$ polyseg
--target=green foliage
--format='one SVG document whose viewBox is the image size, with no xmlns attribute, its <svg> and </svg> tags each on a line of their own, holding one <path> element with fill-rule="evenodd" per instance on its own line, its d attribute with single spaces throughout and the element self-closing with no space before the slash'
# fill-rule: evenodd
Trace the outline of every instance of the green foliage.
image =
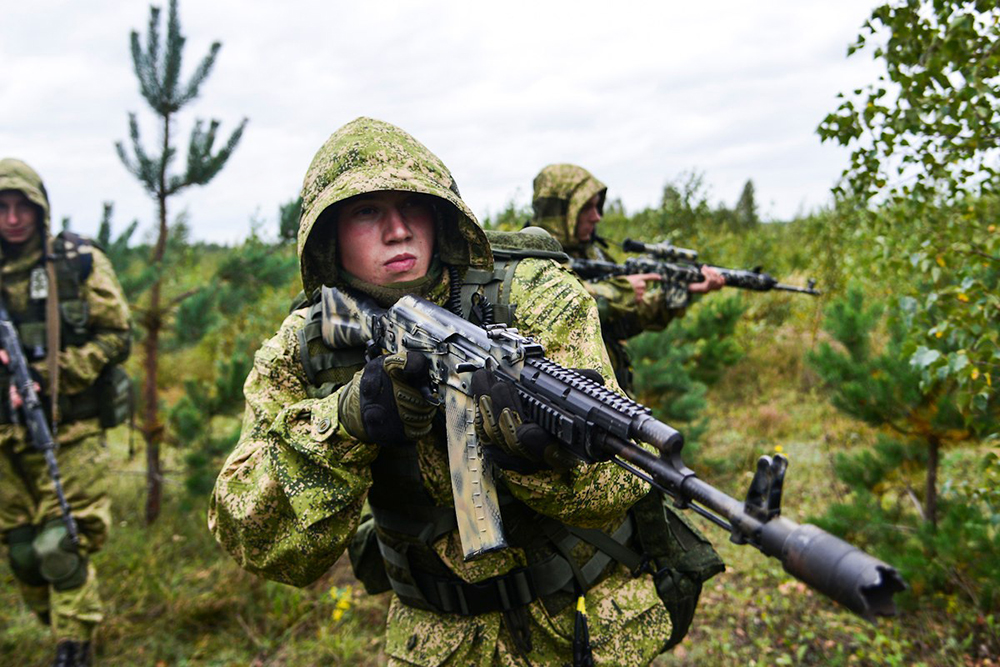
<svg viewBox="0 0 1000 667">
<path fill-rule="evenodd" d="M 885 64 L 885 72 L 876 83 L 854 90 L 852 97 L 840 96 L 845 101 L 821 123 L 817 131 L 823 140 L 854 146 L 850 165 L 845 172 L 848 190 L 867 199 L 889 188 L 890 193 L 925 201 L 954 198 L 969 192 L 992 191 L 996 189 L 998 132 L 1000 125 L 1000 98 L 995 80 L 1000 69 L 1000 9 L 995 2 L 980 0 L 907 0 L 877 6 L 848 52 L 849 56 L 876 42 L 871 55 Z"/>
<path fill-rule="evenodd" d="M 285 314 L 290 294 L 298 287 L 297 257 L 286 244 L 270 245 L 252 232 L 243 243 L 220 254 L 209 282 L 183 301 L 174 318 L 172 344 L 168 349 L 174 355 L 189 347 L 186 354 L 198 360 L 200 372 L 182 375 L 183 394 L 168 411 L 170 439 L 185 448 L 186 488 L 191 496 L 201 496 L 209 493 L 222 462 L 238 438 L 240 429 L 229 427 L 220 434 L 214 426 L 221 418 L 238 416 L 244 406 L 242 385 L 252 366 L 252 355 L 262 339 L 274 332 L 275 323 Z"/>
<path fill-rule="evenodd" d="M 140 85 L 140 92 L 149 105 L 164 122 L 163 149 L 158 155 L 147 152 L 141 144 L 137 116 L 133 113 L 129 114 L 130 139 L 134 156 L 129 156 L 123 142 L 116 142 L 116 149 L 122 162 L 152 196 L 162 198 L 172 195 L 191 185 L 205 185 L 220 171 L 234 150 L 248 121 L 244 119 L 217 153 L 212 154 L 219 123 L 213 119 L 205 130 L 203 121 L 197 119 L 189 140 L 186 169 L 183 175 L 168 175 L 168 167 L 176 156 L 176 149 L 169 142 L 171 116 L 197 97 L 201 86 L 211 71 L 221 46 L 220 42 L 214 42 L 186 85 L 180 85 L 180 71 L 185 38 L 181 33 L 176 0 L 170 0 L 165 49 L 161 51 L 158 7 L 151 7 L 145 51 L 137 31 L 131 32 L 131 51 L 134 69 Z"/>
<path fill-rule="evenodd" d="M 114 206 L 112 202 L 104 202 L 102 217 L 97 237 L 97 242 L 111 262 L 117 273 L 121 274 L 127 271 L 129 262 L 129 244 L 134 233 L 138 226 L 138 220 L 134 221 L 116 237 L 112 239 L 112 222 Z"/>
<path fill-rule="evenodd" d="M 518 231 L 530 223 L 533 217 L 533 211 L 530 205 L 520 206 L 513 199 L 507 203 L 504 209 L 494 216 L 487 215 L 482 222 L 482 226 L 486 229 L 502 231 Z"/>
<path fill-rule="evenodd" d="M 653 408 L 658 418 L 672 424 L 682 423 L 689 425 L 685 430 L 686 442 L 693 444 L 705 426 L 697 421 L 704 407 L 707 387 L 716 382 L 724 370 L 738 361 L 743 353 L 733 337 L 736 325 L 745 309 L 737 296 L 708 298 L 684 318 L 673 322 L 662 332 L 647 332 L 629 341 L 629 351 L 632 358 L 636 386 L 640 400 Z"/>
<path fill-rule="evenodd" d="M 298 263 L 295 255 L 286 251 L 279 245 L 270 245 L 255 234 L 251 234 L 242 244 L 229 253 L 220 264 L 216 276 L 224 284 L 224 290 L 220 292 L 219 305 L 223 313 L 232 314 L 249 304 L 258 300 L 265 290 L 278 286 L 283 287 L 298 277 Z"/>
<path fill-rule="evenodd" d="M 823 527 L 873 548 L 878 555 L 900 568 L 916 593 L 931 594 L 945 605 L 949 596 L 967 595 L 970 602 L 987 611 L 995 603 L 1000 573 L 1000 564 L 988 555 L 1000 548 L 1000 510 L 986 490 L 986 478 L 997 475 L 992 463 L 980 469 L 982 482 L 977 482 L 975 473 L 962 477 L 961 492 L 948 480 L 942 493 L 937 492 L 938 448 L 971 438 L 953 383 L 940 381 L 927 385 L 922 379 L 935 350 L 911 355 L 915 300 L 904 296 L 886 311 L 880 305 L 866 306 L 860 286 L 856 285 L 827 309 L 826 329 L 840 347 L 824 342 L 807 359 L 832 390 L 831 402 L 842 411 L 871 425 L 890 429 L 880 435 L 874 447 L 850 454 L 837 453 L 833 470 L 850 491 L 846 500 L 833 505 L 819 522 Z M 925 474 L 925 488 L 922 494 L 912 488 L 913 479 Z"/>
<path fill-rule="evenodd" d="M 739 199 L 734 210 L 735 222 L 740 228 L 747 229 L 756 227 L 760 221 L 755 196 L 755 190 L 752 180 L 748 179 L 742 191 Z"/>
<path fill-rule="evenodd" d="M 905 605 L 913 607 L 920 598 L 922 605 L 950 609 L 957 595 L 983 611 L 995 610 L 1000 602 L 1000 562 L 994 557 L 1000 547 L 1000 507 L 995 489 L 1000 473 L 996 454 L 989 453 L 973 465 L 955 466 L 943 485 L 936 527 L 924 521 L 908 481 L 908 470 L 924 466 L 925 450 L 914 443 L 906 444 L 882 435 L 874 449 L 836 456 L 835 470 L 839 479 L 848 485 L 851 492 L 846 501 L 833 504 L 815 523 L 854 542 L 868 547 L 900 570 L 912 589 Z"/>
<path fill-rule="evenodd" d="M 279 239 L 285 242 L 294 243 L 297 238 L 301 213 L 302 203 L 301 197 L 298 197 L 285 204 L 279 206 Z"/>
<path fill-rule="evenodd" d="M 953 414 L 952 410 L 942 412 L 931 409 L 935 396 L 925 396 L 919 389 L 919 370 L 910 365 L 901 351 L 908 343 L 906 330 L 893 318 L 885 350 L 875 354 L 873 339 L 877 325 L 881 324 L 883 308 L 879 303 L 866 308 L 860 287 L 853 286 L 844 298 L 833 302 L 827 309 L 825 328 L 846 352 L 823 341 L 816 352 L 808 354 L 808 361 L 833 390 L 832 402 L 841 410 L 872 425 L 888 425 L 900 433 L 917 433 L 928 419 L 938 420 L 940 416 Z M 955 423 L 937 423 L 933 425 L 940 431 L 955 427 Z"/>
<path fill-rule="evenodd" d="M 220 148 L 214 149 L 220 122 L 196 120 L 188 141 L 185 169 L 180 173 L 171 173 L 171 165 L 179 153 L 173 141 L 173 116 L 195 99 L 212 68 L 222 44 L 214 42 L 185 85 L 179 80 L 185 39 L 181 32 L 176 0 L 170 0 L 165 44 L 161 46 L 160 9 L 152 5 L 144 50 L 137 30 L 130 33 L 131 55 L 141 94 L 160 121 L 160 149 L 158 153 L 148 152 L 141 142 L 137 114 L 129 113 L 130 156 L 123 141 L 116 142 L 116 150 L 123 164 L 157 203 L 158 219 L 156 238 L 148 258 L 132 286 L 143 295 L 137 307 L 143 315 L 137 319 L 145 338 L 143 368 L 146 376 L 140 412 L 144 415 L 142 430 L 147 447 L 149 497 L 147 501 L 147 519 L 151 524 L 159 516 L 161 483 L 159 447 L 163 432 L 159 411 L 161 334 L 170 329 L 173 317 L 175 335 L 166 347 L 190 346 L 211 328 L 215 291 L 211 285 L 191 280 L 191 254 L 185 215 L 171 224 L 168 215 L 168 202 L 172 196 L 193 185 L 206 185 L 221 171 L 238 144 L 247 123 L 246 117 Z"/>
</svg>

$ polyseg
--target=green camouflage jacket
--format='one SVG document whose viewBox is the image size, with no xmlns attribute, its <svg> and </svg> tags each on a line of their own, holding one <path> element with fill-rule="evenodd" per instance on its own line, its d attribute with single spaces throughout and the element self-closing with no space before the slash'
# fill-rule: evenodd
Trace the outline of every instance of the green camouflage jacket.
<svg viewBox="0 0 1000 667">
<path fill-rule="evenodd" d="M 241 438 L 216 482 L 208 523 L 219 541 L 244 568 L 272 579 L 302 587 L 314 581 L 336 561 L 355 532 L 372 479 L 369 466 L 377 454 L 378 446 L 359 442 L 347 435 L 337 419 L 340 387 L 327 395 L 309 384 L 301 364 L 298 332 L 305 324 L 305 308 L 292 313 L 257 353 L 244 389 L 247 402 Z M 460 269 L 492 267 L 492 257 L 486 237 L 460 196 L 452 176 L 438 158 L 406 133 L 384 122 L 360 118 L 339 129 L 318 152 L 305 178 L 298 244 L 303 284 L 307 294 L 321 284 L 342 284 L 336 269 L 335 233 L 322 211 L 352 195 L 381 190 L 424 192 L 445 202 L 436 237 L 439 259 Z M 598 369 L 614 385 L 609 361 L 600 342 L 597 309 L 570 273 L 552 261 L 527 258 L 517 266 L 509 301 L 517 306 L 515 324 L 521 332 L 538 338 L 551 358 L 566 366 Z M 402 605 L 394 596 L 387 623 L 386 650 L 394 664 L 527 665 L 516 653 L 498 612 L 469 617 L 439 614 Z M 606 528 L 620 523 L 626 510 L 647 491 L 647 486 L 611 464 L 584 465 L 568 473 L 541 472 L 529 475 L 500 470 L 499 476 L 514 496 L 538 512 L 578 526 Z M 648 576 L 634 579 L 620 566 L 587 594 L 595 656 L 606 664 L 646 665 L 658 652 L 671 627 L 669 619 Z M 529 606 L 535 648 L 529 656 L 533 665 L 560 665 L 569 661 L 574 619 L 572 607 L 551 615 L 540 601 Z M 433 544 L 434 551 L 454 574 L 469 582 L 481 581 L 525 564 L 525 554 L 515 547 L 465 562 L 456 530 Z M 437 429 L 416 444 L 424 486 L 438 506 L 453 507 L 444 431 Z M 426 297 L 442 305 L 448 294 L 446 273 Z M 339 383 L 346 381 L 360 366 L 353 366 L 340 374 Z"/>
<path fill-rule="evenodd" d="M 619 381 L 624 387 L 627 383 L 629 360 L 622 341 L 647 330 L 662 330 L 673 318 L 682 316 L 689 300 L 687 287 L 671 282 L 659 283 L 646 291 L 641 301 L 636 301 L 634 288 L 624 277 L 614 277 L 605 280 L 585 281 L 584 286 L 597 302 L 603 335 Z M 583 205 L 596 194 L 599 198 L 598 208 L 602 213 L 607 190 L 606 186 L 581 167 L 569 164 L 553 164 L 544 168 L 534 180 L 533 206 L 534 214 L 533 224 L 546 229 L 560 242 L 570 257 L 606 261 L 618 261 L 594 241 L 582 242 L 576 238 L 576 219 Z"/>
<path fill-rule="evenodd" d="M 59 390 L 66 401 L 90 388 L 107 365 L 126 356 L 130 345 L 131 321 L 129 307 L 110 261 L 95 247 L 89 244 L 79 247 L 79 251 L 92 253 L 92 267 L 87 278 L 80 287 L 80 299 L 84 305 L 87 342 L 81 345 L 69 345 L 64 341 L 59 356 Z M 42 232 L 15 249 L 0 243 L 0 286 L 10 313 L 24 312 L 28 307 L 31 272 L 41 265 L 50 228 L 50 210 L 46 191 L 40 177 L 30 166 L 19 160 L 8 158 L 0 161 L 0 190 L 18 190 L 42 210 Z M 60 444 L 68 444 L 99 432 L 97 418 L 61 424 L 58 434 Z M 27 434 L 22 426 L 0 425 L 0 446 L 10 442 L 16 452 L 28 446 Z M 42 361 L 32 364 L 42 378 L 43 391 L 48 381 L 48 366 Z M 67 308 L 62 308 L 62 315 L 67 318 Z"/>
</svg>

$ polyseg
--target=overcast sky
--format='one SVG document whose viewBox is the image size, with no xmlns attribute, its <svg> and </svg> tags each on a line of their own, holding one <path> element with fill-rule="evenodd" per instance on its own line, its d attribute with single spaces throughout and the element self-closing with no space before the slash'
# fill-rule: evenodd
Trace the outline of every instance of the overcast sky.
<svg viewBox="0 0 1000 667">
<path fill-rule="evenodd" d="M 195 118 L 219 118 L 224 139 L 245 115 L 250 121 L 240 145 L 220 175 L 206 187 L 187 190 L 174 200 L 172 215 L 186 209 L 195 238 L 231 243 L 247 235 L 252 217 L 265 221 L 265 233 L 275 235 L 278 205 L 295 197 L 312 156 L 334 130 L 356 116 L 372 116 L 401 126 L 439 155 L 454 173 L 464 197 L 481 218 L 501 211 L 509 201 L 530 203 L 532 177 L 547 163 L 572 162 L 588 167 L 631 212 L 658 202 L 664 184 L 693 169 L 703 174 L 712 201 L 734 204 L 747 178 L 753 179 L 761 212 L 766 219 L 785 219 L 830 203 L 829 189 L 848 160 L 846 150 L 820 143 L 814 128 L 837 104 L 835 95 L 872 81 L 878 72 L 868 53 L 846 59 L 846 48 L 877 3 L 867 0 L 816 1 L 810 0 L 675 2 L 508 0 L 502 3 L 449 0 L 368 3 L 313 0 L 258 2 L 246 0 L 182 0 L 179 14 L 186 39 L 184 81 L 216 39 L 224 46 L 199 98 L 180 114 L 175 129 L 184 146 Z M 152 151 L 158 141 L 154 117 L 139 94 L 129 52 L 129 31 L 138 29 L 145 40 L 149 3 L 129 0 L 35 0 L 30 3 L 4 2 L 0 33 L 0 154 L 22 158 L 38 170 L 48 186 L 55 219 L 70 215 L 77 232 L 95 234 L 104 201 L 114 201 L 116 230 L 138 217 L 143 231 L 152 227 L 154 204 L 119 162 L 113 142 L 128 138 L 127 111 L 139 112 L 146 146 Z"/>
</svg>

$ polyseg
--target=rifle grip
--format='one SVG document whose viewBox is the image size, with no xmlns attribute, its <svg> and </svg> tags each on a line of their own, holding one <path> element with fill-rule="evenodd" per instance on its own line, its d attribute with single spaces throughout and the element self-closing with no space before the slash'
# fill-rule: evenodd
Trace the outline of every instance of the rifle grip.
<svg viewBox="0 0 1000 667">
<path fill-rule="evenodd" d="M 444 396 L 449 462 L 457 523 L 465 559 L 469 560 L 507 546 L 503 528 L 498 499 L 491 467 L 483 456 L 475 426 L 476 407 L 475 398 L 453 387 L 445 385 Z"/>
</svg>

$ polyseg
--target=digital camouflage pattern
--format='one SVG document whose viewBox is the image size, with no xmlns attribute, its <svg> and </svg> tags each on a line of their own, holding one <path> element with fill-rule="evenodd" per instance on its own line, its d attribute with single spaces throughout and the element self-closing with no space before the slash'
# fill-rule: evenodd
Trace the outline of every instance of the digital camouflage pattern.
<svg viewBox="0 0 1000 667">
<path fill-rule="evenodd" d="M 461 198 L 455 180 L 442 162 L 425 147 L 404 131 L 390 124 L 367 118 L 358 118 L 334 133 L 315 156 L 307 172 L 302 189 L 302 214 L 297 238 L 303 287 L 307 296 L 322 284 L 335 285 L 343 284 L 337 273 L 335 236 L 328 235 L 332 226 L 322 226 L 317 231 L 316 224 L 322 213 L 334 205 L 356 195 L 380 191 L 404 191 L 421 193 L 439 198 L 452 205 L 445 210 L 457 219 L 450 231 L 458 231 L 458 237 L 442 234 L 441 220 L 436 235 L 440 260 L 453 265 L 485 269 L 493 267 L 488 242 L 474 215 Z"/>
<path fill-rule="evenodd" d="M 79 291 L 88 312 L 88 342 L 78 346 L 65 345 L 59 354 L 60 392 L 71 402 L 74 396 L 91 387 L 109 362 L 126 354 L 130 340 L 130 315 L 127 302 L 109 260 L 91 245 L 81 250 L 93 252 L 93 268 Z M 89 554 L 100 550 L 107 538 L 111 520 L 107 484 L 107 454 L 97 418 L 59 424 L 57 457 L 65 494 L 80 529 L 81 549 Z M 0 533 L 25 525 L 39 526 L 61 515 L 43 457 L 34 451 L 25 427 L 0 423 Z M 0 159 L 0 190 L 18 190 L 42 210 L 40 234 L 16 248 L 0 245 L 0 288 L 12 314 L 25 311 L 28 305 L 30 272 L 41 263 L 50 222 L 49 204 L 43 182 L 36 172 L 21 160 Z M 54 633 L 60 639 L 86 640 L 102 616 L 97 577 L 91 564 L 89 577 L 82 588 L 60 592 L 44 587 L 28 587 L 19 582 L 27 604 L 36 612 L 51 612 Z M 33 364 L 40 376 L 43 394 L 46 390 L 47 370 L 43 361 Z"/>
<path fill-rule="evenodd" d="M 618 381 L 626 390 L 631 391 L 630 362 L 623 341 L 647 330 L 656 331 L 664 329 L 674 318 L 682 316 L 689 301 L 689 294 L 685 285 L 672 282 L 660 282 L 645 292 L 641 301 L 636 301 L 634 287 L 623 277 L 617 276 L 601 280 L 583 282 L 584 286 L 598 304 L 602 332 Z M 544 168 L 535 178 L 533 198 L 534 224 L 547 230 L 562 244 L 566 253 L 574 258 L 618 262 L 595 241 L 581 242 L 576 238 L 576 224 L 579 213 L 586 202 L 595 195 L 600 195 L 598 207 L 602 214 L 607 187 L 582 167 L 570 164 L 553 164 Z"/>
<path fill-rule="evenodd" d="M 219 541 L 245 569 L 278 581 L 304 587 L 318 578 L 339 558 L 357 527 L 372 479 L 369 467 L 379 448 L 351 439 L 338 420 L 339 389 L 325 395 L 309 385 L 301 364 L 298 331 L 306 324 L 306 309 L 293 312 L 257 353 L 244 389 L 247 402 L 241 438 L 216 481 L 208 523 Z M 325 281 L 338 282 L 335 257 L 325 246 L 332 241 L 332 230 L 316 223 L 326 208 L 354 194 L 385 189 L 423 192 L 442 199 L 445 238 L 463 240 L 441 249 L 442 259 L 458 268 L 489 268 L 493 261 L 486 238 L 460 197 L 450 174 L 433 154 L 400 129 L 378 121 L 360 118 L 340 129 L 319 151 L 305 179 L 299 246 L 306 289 Z M 517 265 L 509 301 L 517 305 L 515 327 L 543 343 L 548 357 L 565 366 L 598 369 L 616 389 L 609 361 L 600 341 L 597 310 L 570 272 L 549 260 L 525 259 Z M 517 653 L 498 612 L 472 617 L 444 615 L 405 606 L 394 597 L 389 609 L 385 649 L 393 665 L 528 665 Z M 626 510 L 648 491 L 644 483 L 609 463 L 579 467 L 566 474 L 543 472 L 530 475 L 500 470 L 499 476 L 515 496 L 536 511 L 577 526 L 607 528 L 619 525 Z M 635 579 L 620 566 L 587 594 L 595 659 L 604 664 L 645 665 L 655 657 L 670 631 L 670 620 L 648 576 Z M 553 615 L 538 601 L 529 607 L 534 648 L 529 657 L 532 665 L 561 665 L 569 661 L 574 619 L 573 606 Z M 469 582 L 484 580 L 525 564 L 525 552 L 514 547 L 465 562 L 457 529 L 434 544 L 433 551 L 454 574 Z M 415 445 L 427 494 L 441 507 L 454 507 L 444 431 L 438 427 Z M 442 305 L 448 297 L 447 271 L 425 298 Z M 359 364 L 341 374 L 340 385 L 360 368 Z"/>
</svg>

